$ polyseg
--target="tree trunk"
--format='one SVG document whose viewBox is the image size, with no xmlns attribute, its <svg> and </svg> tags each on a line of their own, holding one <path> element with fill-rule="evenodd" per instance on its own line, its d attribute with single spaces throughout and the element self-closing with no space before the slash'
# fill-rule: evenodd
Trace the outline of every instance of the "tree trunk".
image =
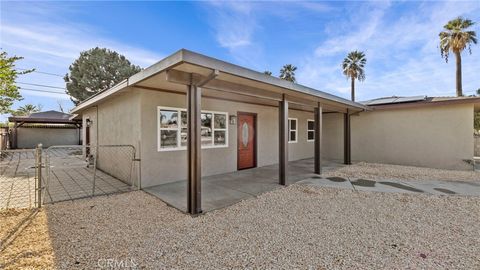
<svg viewBox="0 0 480 270">
<path fill-rule="evenodd" d="M 351 79 L 351 100 L 354 101 L 355 101 L 355 79 L 353 76 Z"/>
<path fill-rule="evenodd" d="M 463 96 L 462 83 L 462 71 L 461 58 L 461 54 L 460 52 L 456 52 L 455 54 L 456 58 L 456 92 L 458 97 L 461 96 Z"/>
</svg>

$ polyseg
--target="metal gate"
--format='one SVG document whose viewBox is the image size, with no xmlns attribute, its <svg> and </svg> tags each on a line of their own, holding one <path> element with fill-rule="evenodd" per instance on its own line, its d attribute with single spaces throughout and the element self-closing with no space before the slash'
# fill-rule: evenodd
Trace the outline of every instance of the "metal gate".
<svg viewBox="0 0 480 270">
<path fill-rule="evenodd" d="M 139 161 L 136 157 L 136 149 L 130 145 L 102 145 L 97 147 L 83 146 L 52 146 L 43 150 L 40 144 L 36 149 L 16 150 L 0 150 L 0 208 L 20 208 L 41 207 L 42 204 L 117 193 L 138 189 L 140 186 Z"/>
<path fill-rule="evenodd" d="M 89 146 L 51 146 L 45 151 L 46 160 L 45 193 L 44 202 L 49 203 L 101 195 L 106 195 L 138 189 L 139 185 L 139 177 L 136 173 L 135 166 L 137 161 L 134 147 L 130 145 L 102 145 L 97 147 Z"/>
</svg>

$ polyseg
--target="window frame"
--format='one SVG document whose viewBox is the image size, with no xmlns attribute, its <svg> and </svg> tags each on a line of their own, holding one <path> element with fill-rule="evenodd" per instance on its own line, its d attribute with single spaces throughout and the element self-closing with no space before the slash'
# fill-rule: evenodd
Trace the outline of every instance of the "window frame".
<svg viewBox="0 0 480 270">
<path fill-rule="evenodd" d="M 181 116 L 182 112 L 187 112 L 187 110 L 183 108 L 162 106 L 157 106 L 157 151 L 159 152 L 180 151 L 187 150 L 187 146 L 181 146 L 181 141 L 182 121 Z M 229 121 L 228 112 L 213 111 L 207 110 L 201 110 L 201 114 L 206 113 L 212 113 L 212 124 L 211 128 L 212 130 L 212 134 L 211 145 L 201 145 L 201 149 L 220 148 L 228 148 L 229 144 Z M 162 110 L 177 111 L 178 118 L 177 128 L 161 128 L 161 119 L 160 114 Z M 166 130 L 177 131 L 177 146 L 169 148 L 161 148 L 161 131 Z M 225 131 L 225 144 L 221 145 L 215 145 L 215 131 Z M 215 115 L 225 115 L 225 128 L 215 128 Z"/>
<path fill-rule="evenodd" d="M 299 130 L 298 123 L 298 119 L 296 118 L 288 118 L 288 143 L 297 143 L 298 141 L 298 128 Z M 295 129 L 291 129 L 291 125 L 290 121 L 291 121 L 294 120 L 296 124 L 295 127 L 296 127 Z M 295 134 L 295 140 L 291 140 L 291 132 L 294 132 Z"/>
<path fill-rule="evenodd" d="M 311 119 L 307 119 L 307 135 L 306 139 L 307 137 L 307 142 L 314 142 L 315 140 L 315 120 Z M 309 129 L 309 125 L 308 127 L 309 122 L 313 122 L 314 124 L 313 129 Z M 314 139 L 308 139 L 309 138 L 308 134 L 310 133 L 308 132 L 313 132 L 314 137 L 312 138 Z"/>
</svg>

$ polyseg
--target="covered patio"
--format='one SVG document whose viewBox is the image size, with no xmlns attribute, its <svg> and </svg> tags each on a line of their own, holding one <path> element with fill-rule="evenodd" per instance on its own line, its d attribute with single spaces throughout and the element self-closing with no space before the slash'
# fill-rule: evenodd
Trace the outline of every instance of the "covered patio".
<svg viewBox="0 0 480 270">
<path fill-rule="evenodd" d="M 343 153 L 343 164 L 351 164 L 350 116 L 368 109 L 364 105 L 324 92 L 183 49 L 136 74 L 108 90 L 100 93 L 76 107 L 74 112 L 80 112 L 97 105 L 105 98 L 114 96 L 120 99 L 122 95 L 140 93 L 137 98 L 139 102 L 141 127 L 142 153 L 142 185 L 144 189 L 158 196 L 163 200 L 193 215 L 215 208 L 219 200 L 233 201 L 320 174 L 325 166 L 322 162 L 322 119 L 327 115 L 339 115 L 338 121 L 343 127 L 343 134 L 331 135 L 341 144 L 333 146 Z M 204 123 L 205 117 L 213 115 L 222 117 L 217 131 L 213 125 Z M 152 141 L 152 128 L 153 104 L 157 113 L 157 139 Z M 302 114 L 302 123 L 296 121 L 293 114 Z M 210 142 L 208 146 L 204 146 L 204 140 Z M 300 136 L 299 126 L 304 126 Z M 153 143 L 158 145 L 153 151 Z"/>
<path fill-rule="evenodd" d="M 246 199 L 253 198 L 263 193 L 271 191 L 281 187 L 278 183 L 278 164 L 211 176 L 202 177 L 202 196 L 201 200 L 203 212 L 206 212 L 226 207 Z M 187 211 L 185 202 L 187 199 L 186 189 L 188 185 L 188 180 L 183 180 L 146 188 L 143 190 L 161 199 L 169 205 L 183 211 Z M 290 161 L 288 164 L 287 184 L 292 184 L 302 180 L 319 178 L 321 177 L 313 172 L 314 159 L 302 159 L 304 160 Z M 330 161 L 322 160 L 322 171 L 325 172 L 345 165 L 337 161 Z"/>
</svg>

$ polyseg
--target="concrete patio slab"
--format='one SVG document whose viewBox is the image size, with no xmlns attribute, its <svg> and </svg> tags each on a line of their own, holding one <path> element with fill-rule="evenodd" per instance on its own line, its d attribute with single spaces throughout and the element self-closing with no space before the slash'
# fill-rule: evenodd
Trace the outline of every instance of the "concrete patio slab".
<svg viewBox="0 0 480 270">
<path fill-rule="evenodd" d="M 202 177 L 202 210 L 205 212 L 225 207 L 246 199 L 252 198 L 266 192 L 283 187 L 278 184 L 278 164 L 271 165 L 222 174 Z M 143 190 L 159 198 L 168 204 L 182 211 L 187 211 L 187 184 L 186 180 L 182 180 L 174 182 L 145 188 Z M 288 175 L 287 184 L 292 184 L 305 179 L 320 176 L 313 173 L 314 167 L 314 162 L 312 158 L 289 162 L 288 167 Z M 344 165 L 334 161 L 322 161 L 325 167 L 324 171 L 334 169 Z"/>
</svg>

